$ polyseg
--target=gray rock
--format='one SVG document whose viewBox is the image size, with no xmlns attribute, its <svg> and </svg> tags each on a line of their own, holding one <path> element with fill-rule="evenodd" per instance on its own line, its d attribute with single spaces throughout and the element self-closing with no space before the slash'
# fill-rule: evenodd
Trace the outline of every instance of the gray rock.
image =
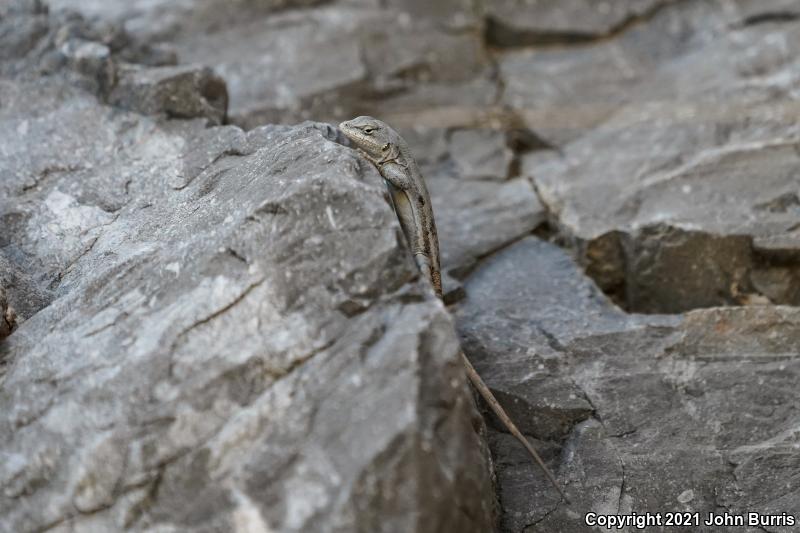
<svg viewBox="0 0 800 533">
<path fill-rule="evenodd" d="M 487 73 L 482 73 L 473 78 L 458 82 L 435 82 L 417 83 L 402 90 L 360 101 L 355 108 L 358 113 L 383 117 L 413 143 L 413 154 L 423 161 L 440 159 L 447 154 L 438 153 L 440 149 L 447 153 L 449 131 L 457 129 L 504 129 L 508 124 L 508 111 L 497 105 L 501 93 L 496 79 Z M 436 139 L 434 144 L 426 143 L 432 138 Z M 431 155 L 432 148 L 437 152 Z M 418 139 L 423 142 L 414 142 Z"/>
<path fill-rule="evenodd" d="M 795 54 L 790 52 L 797 44 L 797 26 L 755 24 L 705 40 L 696 40 L 691 50 L 660 65 L 630 91 L 616 111 L 563 147 L 561 153 L 535 152 L 522 158 L 522 171 L 534 178 L 540 196 L 558 222 L 561 233 L 576 243 L 581 260 L 600 285 L 627 309 L 645 312 L 675 312 L 718 305 L 765 303 L 798 304 L 797 233 L 796 165 L 797 126 L 788 113 L 775 111 L 794 106 L 786 85 L 796 78 Z M 721 66 L 709 71 L 709 61 Z"/>
<path fill-rule="evenodd" d="M 48 0 L 52 11 L 76 11 L 89 18 L 105 20 L 124 25 L 126 30 L 149 40 L 171 38 L 181 35 L 208 32 L 220 27 L 236 25 L 250 20 L 255 16 L 262 16 L 290 8 L 311 6 L 325 2 L 325 0 L 183 0 L 179 2 L 167 0 L 135 0 L 131 1 L 101 0 Z"/>
<path fill-rule="evenodd" d="M 479 19 L 471 4 L 460 0 L 432 3 L 403 1 L 383 6 L 371 1 L 325 2 L 302 0 L 259 2 L 240 0 L 234 4 L 217 0 L 193 0 L 186 2 L 75 2 L 71 0 L 56 0 L 55 10 L 73 9 L 111 21 L 125 22 L 125 28 L 140 39 L 169 42 L 183 62 L 210 66 L 226 80 L 230 94 L 230 117 L 233 122 L 249 129 L 270 122 L 294 122 L 311 118 L 337 121 L 363 113 L 364 103 L 375 96 L 393 95 L 432 83 L 461 84 L 483 72 L 489 62 L 477 30 Z M 307 9 L 289 9 L 313 6 Z"/>
<path fill-rule="evenodd" d="M 616 0 L 609 2 L 598 2 L 590 0 L 563 0 L 559 2 L 550 2 L 546 0 L 500 0 L 486 3 L 486 14 L 489 20 L 487 31 L 487 39 L 493 44 L 499 46 L 523 46 L 590 41 L 604 37 L 619 31 L 638 19 L 650 16 L 674 0 Z"/>
<path fill-rule="evenodd" d="M 385 6 L 405 14 L 416 20 L 432 20 L 445 29 L 451 31 L 477 30 L 481 25 L 481 3 L 470 0 L 441 0 L 433 3 L 427 0 L 379 0 L 376 4 Z M 350 3 L 359 3 L 365 0 L 350 0 Z"/>
<path fill-rule="evenodd" d="M 464 376 L 452 322 L 442 305 L 423 289 L 376 170 L 343 145 L 329 125 L 267 126 L 247 132 L 233 126 L 207 127 L 215 115 L 201 102 L 202 70 L 123 67 L 111 100 L 130 109 L 109 106 L 90 88 L 73 80 L 74 65 L 63 64 L 44 77 L 0 77 L 3 104 L 0 117 L 0 193 L 0 282 L 4 290 L 0 314 L 8 318 L 8 302 L 36 297 L 24 307 L 24 321 L 0 345 L 0 530 L 5 531 L 454 531 L 490 531 L 493 527 L 491 470 L 480 422 Z M 97 45 L 68 49 L 78 61 L 104 56 Z"/>
<path fill-rule="evenodd" d="M 49 28 L 46 6 L 39 1 L 25 0 L 8 0 L 0 4 L 0 17 L 6 20 L 14 20 L 14 25 L 5 25 L 5 29 L 0 36 L 0 64 L 3 72 L 22 70 L 15 65 L 20 59 L 35 51 L 41 39 L 47 35 Z"/>
<path fill-rule="evenodd" d="M 474 266 L 478 259 L 531 232 L 544 221 L 545 212 L 529 182 L 524 179 L 515 179 L 502 183 L 484 180 L 472 181 L 429 173 L 428 186 L 435 213 L 441 248 L 442 268 L 456 278 L 463 278 Z"/>
<path fill-rule="evenodd" d="M 533 128 L 553 144 L 560 145 L 573 139 L 605 118 L 627 99 L 626 89 L 641 79 L 643 67 L 627 59 L 615 41 L 577 51 L 557 49 L 540 51 L 536 49 L 516 51 L 504 54 L 499 63 L 501 75 L 505 82 L 504 100 Z"/>
<path fill-rule="evenodd" d="M 228 45 L 231 41 L 240 42 L 240 31 L 219 34 L 214 49 L 207 52 L 197 45 L 187 44 L 184 57 L 212 62 L 231 86 L 233 120 L 245 126 L 271 121 L 282 121 L 321 117 L 336 121 L 370 111 L 373 100 L 383 101 L 383 95 L 403 94 L 431 83 L 458 84 L 469 80 L 488 64 L 480 44 L 472 34 L 433 31 L 432 23 L 414 22 L 404 13 L 342 6 L 273 17 L 244 29 L 259 45 L 254 51 L 252 44 L 242 51 Z M 256 69 L 260 76 L 254 79 L 252 67 L 254 62 L 264 67 Z M 368 29 L 393 27 L 392 33 Z"/>
<path fill-rule="evenodd" d="M 60 47 L 59 51 L 65 58 L 70 68 L 96 82 L 93 89 L 96 93 L 107 93 L 116 80 L 115 66 L 111 58 L 111 51 L 108 46 L 98 42 L 79 39 L 70 39 Z"/>
<path fill-rule="evenodd" d="M 4 412 L 2 449 L 2 527 L 25 532 L 62 522 L 75 530 L 168 527 L 186 530 L 228 529 L 243 521 L 282 531 L 483 530 L 491 527 L 490 483 L 479 439 L 472 426 L 473 407 L 457 356 L 458 347 L 445 312 L 435 302 L 423 300 L 419 289 L 401 290 L 414 273 L 375 175 L 348 150 L 325 139 L 314 126 L 274 130 L 263 137 L 269 142 L 251 156 L 240 156 L 235 165 L 219 162 L 223 180 L 210 170 L 177 193 L 166 189 L 146 207 L 132 201 L 101 229 L 93 243 L 61 278 L 60 298 L 24 323 L 6 343 L 7 369 L 0 397 Z M 68 219 L 85 207 L 60 192 L 47 208 Z M 360 252 L 334 237 L 355 234 L 365 246 Z M 162 139 L 161 154 L 171 153 L 178 138 Z M 39 242 L 39 254 L 60 243 Z"/>
<path fill-rule="evenodd" d="M 0 74 L 34 79 L 41 74 L 65 73 L 62 69 L 66 66 L 72 71 L 69 76 L 72 82 L 82 86 L 90 91 L 105 95 L 115 81 L 114 61 L 124 61 L 157 66 L 175 63 L 175 58 L 165 46 L 147 41 L 129 34 L 119 25 L 106 21 L 91 24 L 78 14 L 71 12 L 58 12 L 51 15 L 45 4 L 38 0 L 12 0 L 0 6 L 0 15 L 6 22 L 3 33 L 0 37 Z"/>
<path fill-rule="evenodd" d="M 228 93 L 225 81 L 206 67 L 184 66 L 168 67 L 143 67 L 135 66 L 122 69 L 119 74 L 119 80 L 110 95 L 110 103 L 146 114 L 165 114 L 169 117 L 182 118 L 207 118 L 212 124 L 221 124 L 225 119 L 228 103 Z"/>
<path fill-rule="evenodd" d="M 466 179 L 494 179 L 502 181 L 508 177 L 513 157 L 513 153 L 508 145 L 505 132 L 500 131 L 470 129 L 472 130 L 455 130 L 450 137 L 449 149 L 459 175 Z"/>
<path fill-rule="evenodd" d="M 283 120 L 297 120 L 315 116 L 314 110 L 320 107 L 330 109 L 337 105 L 338 98 L 348 90 L 355 88 L 366 79 L 366 71 L 357 42 L 353 36 L 357 23 L 337 16 L 339 12 L 327 11 L 291 12 L 268 18 L 255 18 L 246 24 L 232 27 L 223 27 L 212 33 L 188 36 L 177 44 L 182 61 L 211 65 L 227 81 L 231 100 L 231 119 L 247 127 Z"/>
<path fill-rule="evenodd" d="M 797 4 L 789 0 L 767 0 L 755 2 L 751 0 L 735 0 L 731 3 L 736 6 L 736 25 L 741 26 L 748 26 L 760 24 L 784 23 L 796 21 L 800 14 Z"/>
<path fill-rule="evenodd" d="M 523 453 L 495 422 L 490 442 L 495 455 L 504 531 L 585 531 L 584 513 L 612 513 L 684 511 L 705 513 L 723 508 L 739 514 L 752 507 L 763 514 L 797 507 L 800 494 L 788 479 L 797 473 L 797 464 L 786 455 L 794 440 L 800 405 L 792 385 L 800 372 L 800 359 L 793 348 L 798 341 L 799 309 L 786 307 L 742 307 L 695 310 L 685 316 L 627 315 L 611 304 L 560 248 L 528 237 L 487 260 L 465 283 L 467 295 L 456 316 L 466 353 L 507 407 L 536 422 L 524 430 L 534 437 L 573 501 L 572 507 L 563 506 L 536 468 L 522 468 Z M 780 480 L 772 498 L 755 497 L 757 483 L 772 484 Z"/>
<path fill-rule="evenodd" d="M 24 321 L 49 304 L 53 298 L 52 293 L 41 288 L 32 277 L 19 266 L 0 254 L 0 286 L 4 289 L 8 304 L 14 309 L 17 321 Z"/>
<path fill-rule="evenodd" d="M 673 7 L 655 10 L 650 16 L 611 38 L 601 39 L 589 46 L 528 48 L 509 51 L 501 56 L 498 63 L 504 87 L 503 101 L 521 117 L 527 125 L 551 144 L 561 146 L 574 140 L 606 120 L 627 103 L 655 100 L 660 93 L 657 87 L 636 91 L 663 64 L 676 59 L 728 30 L 729 20 L 708 2 L 681 2 Z M 590 2 L 597 6 L 625 6 L 633 2 Z M 548 4 L 559 10 L 561 3 Z M 643 5 L 650 2 L 635 2 Z"/>
<path fill-rule="evenodd" d="M 797 309 L 770 304 L 799 302 L 796 164 L 797 6 L 789 0 L 486 2 L 394 0 L 212 0 L 54 1 L 51 15 L 38 2 L 17 0 L 0 4 L 0 254 L 0 283 L 21 320 L 0 348 L 0 529 L 50 528 L 55 531 L 161 530 L 489 531 L 492 526 L 488 466 L 457 363 L 449 321 L 439 305 L 423 298 L 374 169 L 341 146 L 336 131 L 325 125 L 268 126 L 264 123 L 377 115 L 402 130 L 429 181 L 441 237 L 447 303 L 463 299 L 457 317 L 468 355 L 579 504 L 565 508 L 517 442 L 486 413 L 503 531 L 584 532 L 583 512 L 698 511 L 773 512 L 797 508 Z M 212 67 L 229 85 L 230 121 L 252 130 L 223 125 L 219 106 L 203 104 L 202 66 L 149 70 L 178 60 Z M 529 237 L 533 231 L 569 248 L 588 278 L 564 251 Z M 90 23 L 61 9 L 66 5 L 102 20 Z M 673 316 L 629 314 L 621 310 L 687 313 Z M 335 239 L 356 232 L 356 243 Z"/>
</svg>

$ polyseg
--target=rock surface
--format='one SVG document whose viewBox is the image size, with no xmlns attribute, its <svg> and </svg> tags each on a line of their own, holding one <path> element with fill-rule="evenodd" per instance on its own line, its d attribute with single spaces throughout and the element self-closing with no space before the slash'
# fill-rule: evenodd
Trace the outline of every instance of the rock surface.
<svg viewBox="0 0 800 533">
<path fill-rule="evenodd" d="M 167 66 L 156 68 L 140 67 L 135 66 L 123 69 L 118 75 L 115 86 L 109 97 L 109 101 L 114 105 L 135 110 L 147 114 L 156 114 L 163 113 L 170 117 L 179 118 L 207 117 L 212 124 L 220 124 L 225 120 L 228 104 L 228 94 L 225 81 L 206 67 L 178 66 Z"/>
<path fill-rule="evenodd" d="M 581 42 L 606 37 L 620 31 L 640 18 L 650 16 L 674 0 L 616 0 L 608 2 L 598 2 L 590 0 L 563 0 L 559 2 L 551 2 L 547 0 L 499 0 L 486 3 L 486 12 L 489 23 L 487 30 L 487 38 L 493 45 L 502 46 L 544 45 L 565 42 Z"/>
<path fill-rule="evenodd" d="M 582 261 L 601 286 L 628 309 L 647 312 L 679 312 L 698 307 L 739 304 L 759 301 L 798 305 L 797 253 L 800 247 L 796 174 L 800 166 L 797 149 L 796 96 L 790 91 L 796 77 L 800 27 L 771 21 L 756 23 L 753 14 L 726 15 L 725 11 L 714 14 L 719 23 L 744 20 L 732 31 L 692 29 L 687 38 L 691 45 L 679 56 L 657 61 L 647 76 L 631 79 L 625 92 L 613 91 L 616 100 L 601 123 L 561 146 L 561 153 L 539 152 L 523 157 L 523 173 L 534 178 L 539 193 L 563 231 L 578 242 Z M 688 9 L 666 10 L 648 25 L 668 16 L 697 26 L 697 17 Z M 624 46 L 628 33 L 601 46 Z M 582 73 L 587 81 L 598 79 L 590 73 Z"/>
<path fill-rule="evenodd" d="M 492 528 L 493 499 L 487 451 L 478 431 L 481 425 L 461 368 L 452 321 L 442 306 L 419 281 L 375 170 L 342 144 L 335 130 L 326 125 L 267 126 L 246 132 L 235 126 L 213 126 L 218 108 L 194 107 L 194 95 L 206 95 L 196 70 L 126 65 L 113 54 L 96 54 L 116 72 L 135 67 L 135 82 L 114 85 L 111 101 L 137 111 L 107 105 L 97 69 L 76 70 L 67 61 L 44 77 L 3 77 L 0 119 L 2 146 L 2 280 L 11 301 L 37 295 L 23 311 L 24 322 L 0 344 L 0 531 L 31 531 L 486 531 Z M 8 309 L 0 288 L 0 317 Z M 37 11 L 45 24 L 60 24 Z M 190 106 L 187 113 L 175 113 L 175 106 Z M 39 54 L 22 59 L 39 64 Z M 40 38 L 62 31 L 51 27 Z"/>
<path fill-rule="evenodd" d="M 644 511 L 716 512 L 777 514 L 796 511 L 800 502 L 796 454 L 800 403 L 795 384 L 800 377 L 800 310 L 788 307 L 741 307 L 695 310 L 683 316 L 629 315 L 616 308 L 559 248 L 531 237 L 523 240 L 489 259 L 466 283 L 466 297 L 457 316 L 465 350 L 486 381 L 544 453 L 574 504 L 569 507 L 559 503 L 556 494 L 497 421 L 492 422 L 491 446 L 496 457 L 504 531 L 549 532 L 589 531 L 582 519 L 587 512 L 619 514 Z M 777 527 L 766 530 L 788 532 L 793 528 Z M 698 531 L 693 526 L 671 530 Z"/>
<path fill-rule="evenodd" d="M 475 35 L 479 26 L 477 14 L 466 0 L 451 0 L 443 2 L 352 0 L 337 3 L 321 0 L 228 1 L 214 0 L 107 2 L 84 2 L 80 0 L 53 0 L 54 9 L 79 9 L 85 14 L 123 23 L 130 32 L 148 39 L 167 42 L 183 62 L 210 65 L 226 80 L 231 97 L 230 117 L 234 123 L 248 127 L 274 121 L 291 122 L 311 118 L 337 121 L 360 114 L 355 109 L 368 108 L 367 101 L 374 96 L 408 90 L 418 81 L 449 82 L 467 80 L 490 64 L 480 41 Z"/>
<path fill-rule="evenodd" d="M 0 514 L 16 532 L 42 515 L 56 531 L 118 530 L 355 531 L 491 531 L 490 470 L 475 432 L 447 314 L 417 286 L 377 176 L 368 164 L 334 142 L 337 134 L 324 125 L 270 126 L 371 114 L 386 119 L 407 138 L 428 180 L 440 234 L 446 294 L 470 357 L 566 486 L 576 506 L 561 505 L 520 446 L 487 414 L 501 532 L 584 532 L 583 513 L 692 511 L 800 513 L 798 486 L 797 306 L 800 299 L 797 91 L 800 10 L 793 0 L 445 0 L 130 0 L 51 0 L 51 13 L 35 0 L 0 1 L 0 54 L 0 283 L 20 325 L 0 346 L 0 452 Z M 789 532 L 789 528 L 769 524 L 740 531 Z M 354 248 L 332 238 L 356 231 Z"/>
</svg>

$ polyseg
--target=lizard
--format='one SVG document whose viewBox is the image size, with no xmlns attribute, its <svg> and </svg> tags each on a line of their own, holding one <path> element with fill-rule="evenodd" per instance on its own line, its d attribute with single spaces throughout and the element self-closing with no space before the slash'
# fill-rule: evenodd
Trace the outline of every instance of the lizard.
<svg viewBox="0 0 800 533">
<path fill-rule="evenodd" d="M 416 263 L 423 276 L 430 281 L 437 296 L 442 299 L 442 289 L 440 271 L 438 237 L 428 191 L 415 160 L 412 156 L 406 143 L 397 132 L 384 123 L 371 117 L 359 117 L 350 121 L 342 122 L 338 127 L 369 161 L 377 167 L 388 188 L 390 200 L 399 220 L 401 227 Z"/>
<path fill-rule="evenodd" d="M 438 238 L 431 201 L 424 179 L 404 139 L 386 123 L 369 116 L 361 116 L 340 124 L 339 129 L 355 148 L 378 169 L 388 188 L 390 199 L 411 252 L 422 275 L 430 282 L 437 297 L 442 299 Z M 507 414 L 461 349 L 460 356 L 470 381 L 512 435 L 522 444 L 566 503 L 569 500 L 540 456 Z"/>
<path fill-rule="evenodd" d="M 1 339 L 11 334 L 16 326 L 16 314 L 13 308 L 8 302 L 4 289 L 0 285 L 0 339 Z"/>
</svg>

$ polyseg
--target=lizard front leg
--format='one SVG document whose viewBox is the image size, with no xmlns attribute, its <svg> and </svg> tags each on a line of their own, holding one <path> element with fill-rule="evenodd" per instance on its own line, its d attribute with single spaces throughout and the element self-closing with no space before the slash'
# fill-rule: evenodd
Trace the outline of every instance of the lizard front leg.
<svg viewBox="0 0 800 533">
<path fill-rule="evenodd" d="M 0 286 L 0 339 L 10 335 L 16 326 L 16 313 L 7 300 L 4 289 Z"/>
</svg>

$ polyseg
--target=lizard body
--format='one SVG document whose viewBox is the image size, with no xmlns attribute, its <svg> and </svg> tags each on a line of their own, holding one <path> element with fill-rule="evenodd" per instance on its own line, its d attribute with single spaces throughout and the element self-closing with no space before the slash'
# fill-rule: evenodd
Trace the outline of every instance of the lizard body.
<svg viewBox="0 0 800 533">
<path fill-rule="evenodd" d="M 372 117 L 362 116 L 341 123 L 338 128 L 364 156 L 375 165 L 387 184 L 392 202 L 404 234 L 421 273 L 431 282 L 438 297 L 442 298 L 438 237 L 431 202 L 424 180 L 404 139 L 388 125 Z M 472 365 L 462 350 L 460 354 L 469 379 L 512 435 L 520 441 L 564 500 L 569 501 L 542 459 L 510 418 Z"/>
<path fill-rule="evenodd" d="M 9 303 L 6 296 L 4 289 L 0 286 L 0 339 L 2 339 L 10 334 L 16 328 L 16 313 Z"/>
<path fill-rule="evenodd" d="M 367 159 L 375 165 L 386 182 L 392 203 L 413 256 L 421 272 L 432 284 L 437 296 L 442 297 L 438 239 L 429 193 L 415 160 L 411 155 L 406 142 L 388 125 L 371 117 L 360 117 L 340 124 L 339 128 L 352 142 Z"/>
</svg>

